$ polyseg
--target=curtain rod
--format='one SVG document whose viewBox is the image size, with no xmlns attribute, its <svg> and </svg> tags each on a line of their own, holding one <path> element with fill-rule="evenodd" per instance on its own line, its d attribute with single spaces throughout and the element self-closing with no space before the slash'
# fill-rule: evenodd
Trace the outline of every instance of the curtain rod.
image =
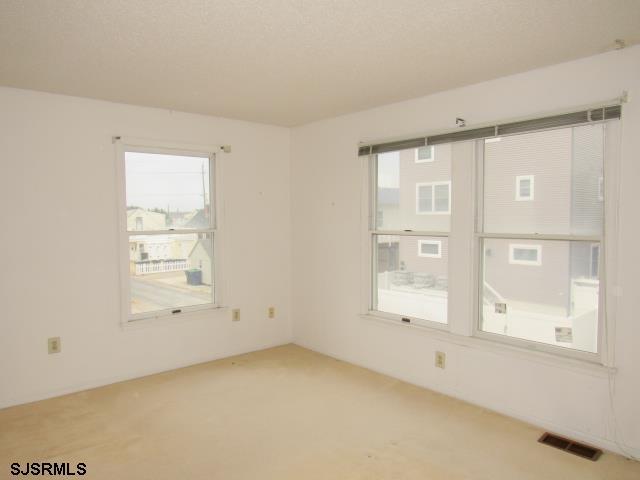
<svg viewBox="0 0 640 480">
<path fill-rule="evenodd" d="M 491 124 L 480 127 L 450 130 L 439 134 L 385 142 L 364 144 L 359 147 L 359 155 L 367 155 L 414 148 L 431 145 L 476 139 L 487 138 L 552 128 L 567 127 L 573 125 L 595 123 L 621 118 L 621 104 L 627 102 L 627 95 L 624 91 L 622 96 L 612 101 L 582 110 L 575 110 L 565 113 L 540 117 L 531 117 L 527 119 L 496 124 Z"/>
</svg>

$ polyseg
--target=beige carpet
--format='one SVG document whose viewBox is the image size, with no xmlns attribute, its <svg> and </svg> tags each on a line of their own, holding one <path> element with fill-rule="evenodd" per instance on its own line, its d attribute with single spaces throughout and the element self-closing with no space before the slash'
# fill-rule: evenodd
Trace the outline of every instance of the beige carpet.
<svg viewBox="0 0 640 480">
<path fill-rule="evenodd" d="M 9 476 L 10 463 L 28 461 L 86 463 L 87 479 L 253 479 L 364 479 L 464 479 L 475 480 L 580 479 L 639 480 L 640 464 L 607 452 L 595 463 L 536 443 L 541 431 L 531 426 L 488 411 L 297 347 L 284 346 L 0 411 L 0 478 L 21 478 Z"/>
</svg>

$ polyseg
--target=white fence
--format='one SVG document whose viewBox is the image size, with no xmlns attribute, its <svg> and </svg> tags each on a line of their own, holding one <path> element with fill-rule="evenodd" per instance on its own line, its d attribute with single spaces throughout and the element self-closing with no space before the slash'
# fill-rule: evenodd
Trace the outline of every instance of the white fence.
<svg viewBox="0 0 640 480">
<path fill-rule="evenodd" d="M 184 270 L 190 267 L 188 260 L 184 259 L 173 259 L 169 260 L 160 260 L 140 262 L 135 262 L 135 275 L 141 275 L 155 273 L 159 273 Z"/>
</svg>

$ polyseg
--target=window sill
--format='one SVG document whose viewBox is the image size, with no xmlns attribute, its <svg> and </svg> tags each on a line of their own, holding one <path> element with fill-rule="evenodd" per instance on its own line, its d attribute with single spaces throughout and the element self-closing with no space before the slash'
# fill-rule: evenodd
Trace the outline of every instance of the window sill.
<svg viewBox="0 0 640 480">
<path fill-rule="evenodd" d="M 394 325 L 401 328 L 412 328 L 422 332 L 433 339 L 466 348 L 472 348 L 483 351 L 507 356 L 558 368 L 599 378 L 607 378 L 617 372 L 616 368 L 589 361 L 531 349 L 493 341 L 482 338 L 455 334 L 445 329 L 447 325 L 433 327 L 408 323 L 386 317 L 375 312 L 369 312 L 365 314 L 360 314 L 361 319 L 372 320 L 389 325 Z"/>
<path fill-rule="evenodd" d="M 225 311 L 229 308 L 226 306 L 209 305 L 203 307 L 187 310 L 178 314 L 164 313 L 151 316 L 134 319 L 128 319 L 120 322 L 123 330 L 134 330 L 161 325 L 172 325 L 202 319 L 212 311 Z"/>
</svg>

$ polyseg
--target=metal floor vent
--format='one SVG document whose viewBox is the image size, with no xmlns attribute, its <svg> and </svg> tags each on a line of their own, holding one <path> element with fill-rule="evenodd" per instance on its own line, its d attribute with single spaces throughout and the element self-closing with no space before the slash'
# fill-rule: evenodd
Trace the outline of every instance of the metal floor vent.
<svg viewBox="0 0 640 480">
<path fill-rule="evenodd" d="M 602 455 L 602 450 L 562 437 L 546 432 L 540 437 L 539 442 L 590 460 L 595 461 Z"/>
</svg>

